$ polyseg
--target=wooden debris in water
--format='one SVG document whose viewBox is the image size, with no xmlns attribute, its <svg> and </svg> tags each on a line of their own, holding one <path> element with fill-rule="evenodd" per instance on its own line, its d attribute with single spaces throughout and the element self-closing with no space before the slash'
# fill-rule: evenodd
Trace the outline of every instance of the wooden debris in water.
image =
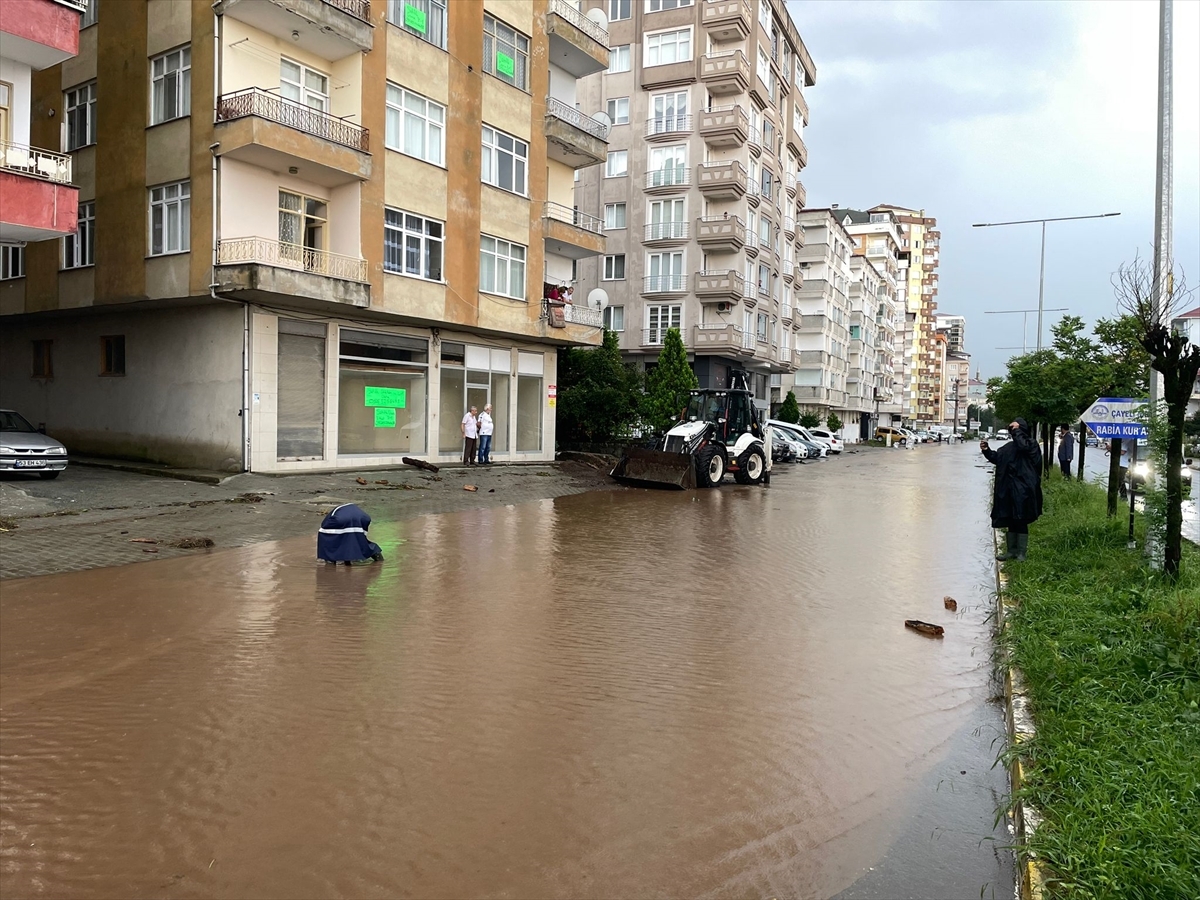
<svg viewBox="0 0 1200 900">
<path fill-rule="evenodd" d="M 368 484 L 367 480 L 361 477 L 356 477 L 355 481 L 360 485 L 364 485 Z"/>
<path fill-rule="evenodd" d="M 168 542 L 167 546 L 179 549 L 193 549 L 210 548 L 215 546 L 215 541 L 208 537 L 187 537 Z"/>
<path fill-rule="evenodd" d="M 905 620 L 905 626 L 908 628 L 929 636 L 940 637 L 944 636 L 944 627 L 914 619 Z"/>
<path fill-rule="evenodd" d="M 949 596 L 944 596 L 944 605 L 946 609 L 953 611 L 957 611 L 957 601 L 953 598 Z"/>
<path fill-rule="evenodd" d="M 436 473 L 439 471 L 439 467 L 425 461 L 409 457 L 402 457 L 402 462 L 406 465 L 412 466 L 429 472 Z"/>
<path fill-rule="evenodd" d="M 142 538 L 135 538 L 133 539 L 129 539 L 130 544 L 131 543 L 158 544 L 158 539 Z"/>
<path fill-rule="evenodd" d="M 463 490 L 471 492 L 477 492 L 479 488 L 475 485 L 468 484 L 463 486 Z"/>
</svg>

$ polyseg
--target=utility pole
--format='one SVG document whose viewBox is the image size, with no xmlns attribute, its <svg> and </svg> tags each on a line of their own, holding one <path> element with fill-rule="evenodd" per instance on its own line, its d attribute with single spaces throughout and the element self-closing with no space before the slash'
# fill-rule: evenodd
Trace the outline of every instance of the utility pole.
<svg viewBox="0 0 1200 900">
<path fill-rule="evenodd" d="M 1169 301 L 1172 288 L 1173 161 L 1172 58 L 1172 0 L 1160 0 L 1157 156 L 1155 197 L 1154 248 L 1154 273 L 1152 291 L 1152 300 L 1155 323 L 1160 322 Z M 1161 394 L 1161 374 L 1151 369 L 1149 382 L 1151 410 L 1155 410 Z"/>
<path fill-rule="evenodd" d="M 954 436 L 957 436 L 957 427 L 959 419 L 959 387 L 960 379 L 956 378 L 952 380 L 955 392 L 954 418 L 952 432 Z"/>
</svg>

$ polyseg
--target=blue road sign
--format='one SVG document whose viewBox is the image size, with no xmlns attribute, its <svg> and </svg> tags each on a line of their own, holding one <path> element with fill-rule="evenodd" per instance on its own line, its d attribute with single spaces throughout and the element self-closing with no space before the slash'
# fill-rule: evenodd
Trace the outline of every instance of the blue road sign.
<svg viewBox="0 0 1200 900">
<path fill-rule="evenodd" d="M 1098 438 L 1107 439 L 1145 438 L 1148 434 L 1146 426 L 1139 420 L 1148 401 L 1144 399 L 1118 398 L 1098 398 L 1080 418 Z"/>
</svg>

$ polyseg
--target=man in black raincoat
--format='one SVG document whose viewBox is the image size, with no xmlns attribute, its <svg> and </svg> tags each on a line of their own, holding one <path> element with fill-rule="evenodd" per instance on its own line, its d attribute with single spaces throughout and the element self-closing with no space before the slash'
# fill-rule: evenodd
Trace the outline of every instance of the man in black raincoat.
<svg viewBox="0 0 1200 900">
<path fill-rule="evenodd" d="M 1012 440 L 997 451 L 991 450 L 987 441 L 981 441 L 980 447 L 985 458 L 996 466 L 993 502 L 991 516 L 993 528 L 1006 528 L 1006 552 L 997 555 L 998 560 L 1025 560 L 1028 546 L 1028 526 L 1039 518 L 1042 512 L 1043 498 L 1040 482 L 1042 459 L 1040 450 L 1025 420 L 1018 418 L 1008 426 Z"/>
</svg>

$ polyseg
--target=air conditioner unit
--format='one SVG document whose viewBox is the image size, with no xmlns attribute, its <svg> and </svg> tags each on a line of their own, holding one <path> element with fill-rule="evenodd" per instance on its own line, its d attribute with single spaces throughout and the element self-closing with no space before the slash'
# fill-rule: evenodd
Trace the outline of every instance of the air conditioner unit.
<svg viewBox="0 0 1200 900">
<path fill-rule="evenodd" d="M 727 313 L 731 312 L 733 308 L 733 304 L 730 302 L 721 302 L 717 304 L 717 311 L 720 313 Z"/>
</svg>

